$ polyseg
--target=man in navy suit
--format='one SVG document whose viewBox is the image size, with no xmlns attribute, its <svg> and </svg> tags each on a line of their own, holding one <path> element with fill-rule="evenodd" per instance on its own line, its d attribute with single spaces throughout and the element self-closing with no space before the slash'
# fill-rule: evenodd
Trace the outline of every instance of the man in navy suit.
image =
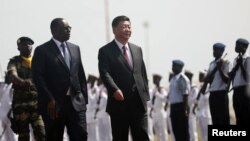
<svg viewBox="0 0 250 141">
<path fill-rule="evenodd" d="M 101 48 L 100 48 L 98 56 L 99 62 L 99 72 L 102 80 L 108 91 L 108 100 L 106 110 L 110 114 L 113 139 L 113 141 L 128 141 L 128 132 L 130 128 L 132 136 L 134 141 L 150 141 L 147 132 L 147 102 L 150 98 L 149 99 L 148 87 L 148 83 L 147 76 L 142 54 L 142 49 L 136 45 L 133 44 L 128 41 L 132 32 L 131 27 L 130 19 L 125 16 L 119 16 L 113 19 L 112 26 L 113 32 L 115 36 L 115 39 Z"/>
<path fill-rule="evenodd" d="M 51 141 L 62 141 L 65 125 L 67 128 L 68 134 L 71 141 L 87 141 L 86 117 L 87 91 L 87 87 L 85 74 L 82 63 L 81 59 L 80 48 L 76 45 L 66 41 L 69 41 L 71 28 L 66 20 L 62 18 L 57 18 L 52 21 L 50 26 L 52 35 L 53 35 L 52 39 L 36 48 L 35 51 L 32 63 L 32 67 L 33 79 L 36 86 L 38 90 L 38 108 L 43 118 L 45 124 L 46 136 L 46 140 Z"/>
</svg>

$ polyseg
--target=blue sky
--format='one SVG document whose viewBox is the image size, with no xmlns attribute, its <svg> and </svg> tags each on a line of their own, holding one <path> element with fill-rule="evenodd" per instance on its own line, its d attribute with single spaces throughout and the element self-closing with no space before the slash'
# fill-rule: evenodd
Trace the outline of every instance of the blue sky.
<svg viewBox="0 0 250 141">
<path fill-rule="evenodd" d="M 144 58 L 146 62 L 150 80 L 152 73 L 158 73 L 163 75 L 163 85 L 167 84 L 168 73 L 171 69 L 171 61 L 174 59 L 182 59 L 185 63 L 185 68 L 194 72 L 197 79 L 197 72 L 208 67 L 209 62 L 213 59 L 212 54 L 212 45 L 217 42 L 222 42 L 227 46 L 226 51 L 228 54 L 227 58 L 232 62 L 235 55 L 234 48 L 235 40 L 240 37 L 250 40 L 250 0 L 125 0 L 107 0 L 109 3 L 109 18 L 110 16 L 109 26 L 114 17 L 120 15 L 126 15 L 131 18 L 133 32 L 130 41 L 142 47 L 144 54 Z M 66 19 L 72 27 L 72 35 L 69 41 L 78 44 L 81 48 L 82 56 L 82 60 L 87 74 L 94 74 L 98 76 L 97 59 L 98 49 L 102 46 L 107 43 L 106 36 L 106 30 L 104 8 L 104 0 L 43 0 L 39 1 L 29 0 L 0 0 L 0 16 L 1 20 L 0 25 L 1 29 L 0 40 L 0 63 L 2 71 L 6 70 L 6 66 L 9 59 L 18 53 L 16 43 L 17 38 L 21 36 L 29 36 L 35 41 L 34 48 L 50 39 L 51 35 L 49 27 L 51 20 L 56 17 L 62 17 Z M 109 33 L 111 41 L 114 38 L 110 27 Z M 145 21 L 149 24 L 147 29 L 144 25 Z"/>
</svg>

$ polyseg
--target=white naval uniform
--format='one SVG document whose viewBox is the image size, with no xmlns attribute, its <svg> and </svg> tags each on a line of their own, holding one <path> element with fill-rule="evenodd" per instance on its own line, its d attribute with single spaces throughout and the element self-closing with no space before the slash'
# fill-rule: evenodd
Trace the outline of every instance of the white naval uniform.
<svg viewBox="0 0 250 141">
<path fill-rule="evenodd" d="M 153 123 L 152 117 L 150 117 L 150 112 L 152 108 L 152 100 L 151 102 L 152 98 L 152 89 L 149 89 L 150 100 L 148 101 L 147 102 L 147 106 L 148 110 L 147 108 L 148 112 L 147 110 L 148 114 L 148 133 L 149 139 L 150 141 L 154 141 L 153 125 Z"/>
<path fill-rule="evenodd" d="M 110 117 L 108 113 L 106 111 L 107 99 L 108 99 L 106 87 L 105 89 L 104 85 L 100 85 L 98 88 L 98 93 L 99 105 L 97 105 L 99 110 L 96 114 L 97 122 L 99 137 L 100 141 L 112 141 L 112 137 L 111 124 Z"/>
<path fill-rule="evenodd" d="M 166 124 L 167 113 L 164 108 L 165 108 L 166 101 L 167 97 L 167 91 L 163 88 L 160 89 L 160 93 L 156 88 L 152 90 L 153 97 L 155 97 L 153 105 L 152 115 L 153 121 L 153 128 L 157 137 L 158 141 L 167 141 L 168 137 L 167 130 L 167 122 Z"/>
<path fill-rule="evenodd" d="M 18 140 L 18 136 L 17 135 L 13 133 L 12 129 L 10 127 L 11 125 L 10 120 L 9 120 L 7 115 L 11 108 L 12 96 L 12 84 L 8 84 L 10 85 L 4 83 L 0 83 L 0 135 L 4 135 L 0 138 L 1 141 L 16 141 Z"/>
<path fill-rule="evenodd" d="M 92 89 L 88 83 L 87 87 L 88 85 L 88 101 L 86 115 L 87 120 L 87 124 L 88 140 L 86 141 L 99 141 L 98 137 L 99 137 L 98 133 L 97 120 L 94 118 L 97 106 L 97 97 L 98 99 L 97 91 L 97 87 L 95 84 Z"/>
<path fill-rule="evenodd" d="M 196 123 L 197 120 L 196 115 L 194 113 L 190 111 L 189 114 L 189 129 L 190 141 L 198 141 L 197 125 L 197 121 Z M 190 92 L 188 96 L 188 101 L 189 109 L 193 109 L 196 99 L 197 95 L 198 95 L 198 91 L 199 91 L 197 86 L 193 84 L 191 87 Z"/>
<path fill-rule="evenodd" d="M 208 125 L 211 125 L 212 124 L 211 113 L 210 115 L 209 99 L 210 93 L 206 93 L 205 95 L 201 94 L 198 102 L 196 103 L 198 104 L 197 107 L 198 111 L 197 109 L 197 113 L 196 116 L 197 114 L 198 123 L 201 135 L 201 141 L 207 141 L 208 139 Z"/>
</svg>

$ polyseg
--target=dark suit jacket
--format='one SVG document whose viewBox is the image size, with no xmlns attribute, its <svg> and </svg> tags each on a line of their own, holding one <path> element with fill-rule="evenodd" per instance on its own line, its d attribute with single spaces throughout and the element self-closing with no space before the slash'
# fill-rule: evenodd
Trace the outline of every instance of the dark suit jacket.
<svg viewBox="0 0 250 141">
<path fill-rule="evenodd" d="M 115 41 L 113 41 L 99 49 L 98 60 L 99 58 L 99 72 L 102 79 L 108 91 L 108 101 L 106 110 L 110 113 L 117 113 L 121 112 L 129 106 L 129 99 L 131 95 L 133 90 L 133 84 L 137 85 L 136 86 L 145 111 L 146 111 L 147 107 L 146 108 L 146 103 L 149 99 L 148 87 L 148 83 L 146 71 L 143 59 L 142 52 L 141 48 L 131 43 L 128 43 L 131 53 L 133 61 L 133 68 L 131 69 L 125 59 L 121 51 Z M 125 101 L 116 101 L 113 97 L 114 92 L 120 88 L 124 95 Z"/>
<path fill-rule="evenodd" d="M 71 92 L 70 93 L 71 99 L 73 106 L 76 111 L 86 110 L 86 106 L 88 98 L 87 97 L 87 87 L 85 74 L 82 63 L 81 59 L 80 50 L 79 46 L 73 44 L 68 42 L 66 42 L 71 58 L 70 67 L 70 71 L 67 66 L 61 53 L 56 44 L 53 40 L 51 40 L 37 47 L 35 50 L 32 62 L 32 72 L 34 82 L 38 90 L 38 102 L 39 108 L 38 106 L 40 112 L 47 112 L 47 105 L 50 100 L 53 99 L 55 100 L 59 110 L 62 105 L 68 89 L 70 87 Z"/>
</svg>

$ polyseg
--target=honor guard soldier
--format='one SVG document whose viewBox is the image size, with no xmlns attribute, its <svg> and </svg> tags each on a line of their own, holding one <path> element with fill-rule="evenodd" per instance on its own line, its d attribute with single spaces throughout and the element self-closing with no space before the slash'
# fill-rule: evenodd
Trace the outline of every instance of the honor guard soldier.
<svg viewBox="0 0 250 141">
<path fill-rule="evenodd" d="M 195 104 L 196 98 L 198 94 L 198 90 L 199 92 L 197 85 L 194 84 L 192 80 L 193 76 L 193 73 L 191 71 L 187 70 L 186 70 L 184 74 L 187 76 L 190 81 L 191 87 L 190 92 L 188 96 L 188 102 L 189 108 L 190 110 L 193 109 L 193 108 Z M 189 127 L 190 141 L 198 141 L 197 124 L 197 120 L 196 115 L 192 112 L 190 111 L 189 114 Z"/>
<path fill-rule="evenodd" d="M 31 62 L 32 58 L 31 55 L 32 49 L 32 45 L 34 44 L 33 40 L 28 37 L 21 37 L 17 40 L 17 44 L 20 55 L 12 57 L 8 63 L 7 70 L 8 70 L 7 75 L 9 76 L 10 80 L 13 84 L 13 90 L 14 88 L 12 106 L 13 113 L 13 117 L 12 128 L 14 132 L 18 134 L 18 141 L 30 141 L 30 134 L 29 125 L 31 124 L 32 130 L 33 128 L 34 136 L 36 141 L 45 141 L 45 133 L 44 124 L 41 115 L 38 114 L 37 109 L 37 92 L 35 87 L 32 81 L 31 68 Z"/>
<path fill-rule="evenodd" d="M 213 55 L 215 59 L 210 63 L 209 67 L 208 72 L 204 80 L 206 84 L 210 84 L 209 90 L 210 94 L 209 99 L 210 110 L 212 119 L 212 123 L 215 125 L 229 125 L 230 123 L 229 112 L 228 89 L 229 79 L 228 74 L 230 70 L 230 62 L 222 57 L 223 53 L 225 49 L 225 45 L 221 43 L 215 43 L 213 46 Z M 204 87 L 205 91 L 206 87 Z M 205 94 L 205 92 L 202 93 Z"/>
<path fill-rule="evenodd" d="M 165 109 L 166 101 L 167 97 L 167 93 L 166 89 L 161 86 L 160 83 L 162 76 L 158 74 L 154 74 L 153 77 L 153 82 L 155 86 L 155 87 L 152 91 L 152 108 L 150 114 L 153 120 L 153 128 L 157 137 L 158 141 L 165 141 L 168 139 L 167 128 L 167 113 Z"/>
<path fill-rule="evenodd" d="M 232 81 L 233 91 L 234 89 L 233 96 L 233 105 L 236 117 L 236 124 L 238 125 L 250 127 L 250 106 L 249 91 L 250 61 L 250 57 L 248 53 L 246 52 L 249 44 L 249 42 L 245 39 L 240 38 L 236 41 L 235 52 L 239 54 L 238 55 L 234 60 L 234 66 L 232 70 L 229 74 Z"/>
<path fill-rule="evenodd" d="M 189 80 L 183 73 L 184 62 L 180 60 L 173 60 L 172 63 L 172 70 L 174 74 L 174 75 L 170 81 L 169 93 L 170 113 L 171 121 L 174 134 L 175 138 L 176 141 L 188 141 L 190 140 L 188 126 L 188 118 L 189 112 L 188 99 L 188 95 L 190 92 L 190 82 Z"/>
</svg>

